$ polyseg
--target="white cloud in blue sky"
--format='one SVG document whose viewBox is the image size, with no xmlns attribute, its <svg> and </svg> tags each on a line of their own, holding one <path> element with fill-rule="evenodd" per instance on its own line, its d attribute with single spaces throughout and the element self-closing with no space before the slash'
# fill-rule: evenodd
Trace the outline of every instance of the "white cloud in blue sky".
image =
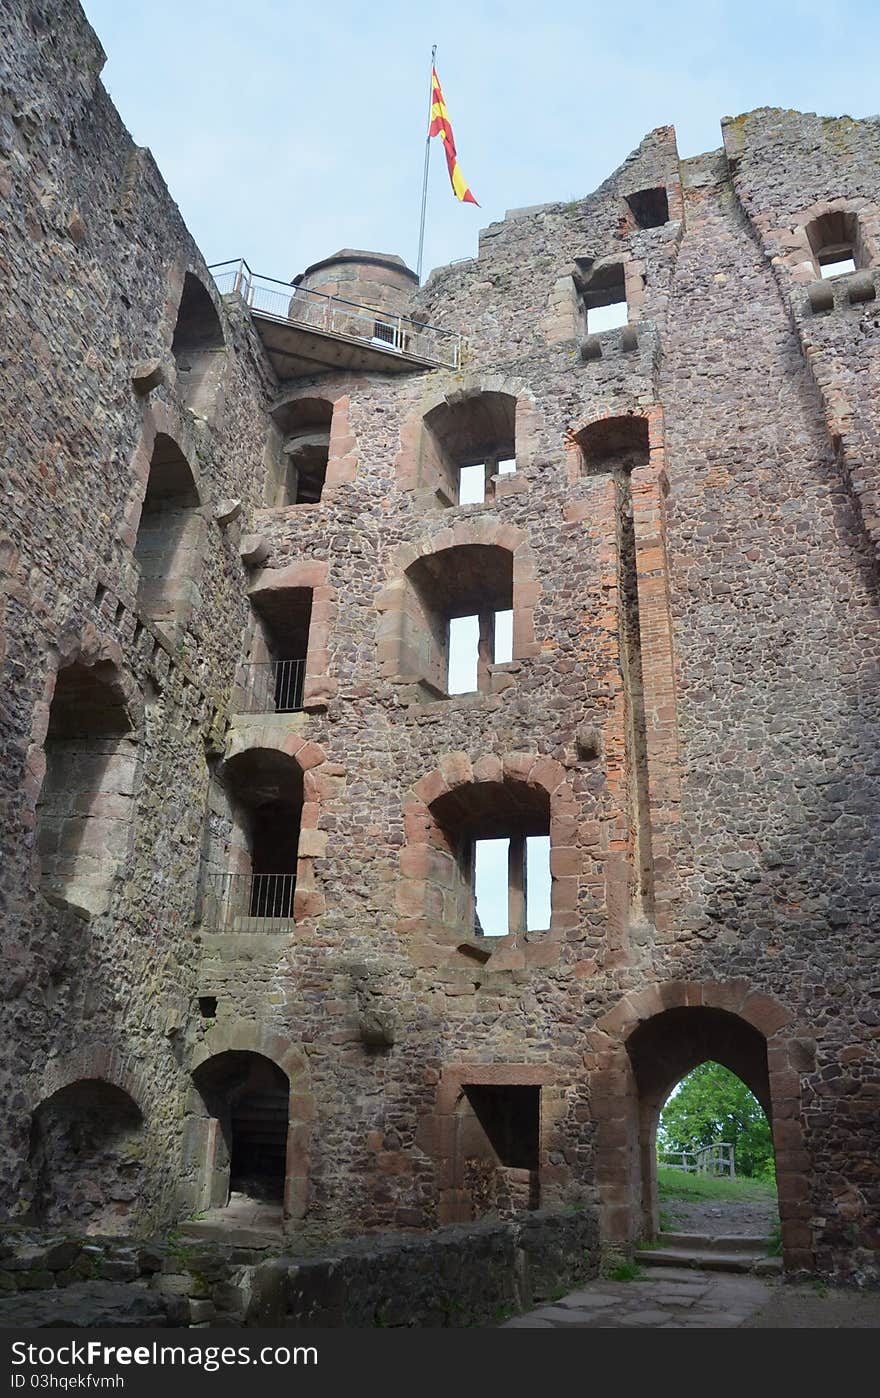
<svg viewBox="0 0 880 1398">
<path fill-rule="evenodd" d="M 451 193 L 438 141 L 433 143 L 425 269 L 476 253 L 477 231 L 512 207 L 582 196 L 600 184 L 653 127 L 674 123 L 683 156 L 720 146 L 720 117 L 764 105 L 855 116 L 872 115 L 880 105 L 876 64 L 880 11 L 870 0 L 699 0 L 673 0 L 666 5 L 634 0 L 628 5 L 444 0 L 442 5 L 337 1 L 326 7 L 270 0 L 153 0 L 148 7 L 112 0 L 85 0 L 84 8 L 109 56 L 103 79 L 137 143 L 150 146 L 197 242 L 210 263 L 244 254 L 254 270 L 285 279 L 344 245 L 394 252 L 415 264 L 431 45 L 438 43 L 437 65 L 453 123 L 461 164 L 482 208 L 458 205 Z"/>
</svg>

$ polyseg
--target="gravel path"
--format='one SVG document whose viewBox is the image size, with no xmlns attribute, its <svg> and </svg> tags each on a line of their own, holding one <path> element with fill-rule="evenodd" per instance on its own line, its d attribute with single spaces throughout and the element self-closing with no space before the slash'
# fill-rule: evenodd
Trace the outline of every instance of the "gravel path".
<svg viewBox="0 0 880 1398">
<path fill-rule="evenodd" d="M 777 1202 L 772 1197 L 767 1199 L 739 1200 L 709 1200 L 691 1201 L 680 1199 L 668 1200 L 662 1204 L 664 1231 L 701 1234 L 709 1236 L 743 1236 L 769 1238 L 778 1219 Z"/>
</svg>

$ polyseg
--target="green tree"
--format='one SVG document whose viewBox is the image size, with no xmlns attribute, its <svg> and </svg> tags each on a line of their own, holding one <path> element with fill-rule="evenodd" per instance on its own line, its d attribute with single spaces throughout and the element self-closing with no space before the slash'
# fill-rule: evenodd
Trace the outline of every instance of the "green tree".
<svg viewBox="0 0 880 1398">
<path fill-rule="evenodd" d="M 658 1132 L 658 1151 L 690 1151 L 721 1141 L 732 1143 L 735 1148 L 735 1163 L 737 1175 L 766 1178 L 772 1176 L 774 1168 L 772 1141 L 767 1119 L 757 1099 L 737 1076 L 716 1062 L 706 1061 L 688 1074 L 662 1110 Z"/>
</svg>

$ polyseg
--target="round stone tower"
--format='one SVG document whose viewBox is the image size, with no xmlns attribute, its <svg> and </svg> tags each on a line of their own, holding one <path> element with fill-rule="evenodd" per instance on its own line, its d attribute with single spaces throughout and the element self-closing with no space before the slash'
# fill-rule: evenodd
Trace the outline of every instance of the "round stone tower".
<svg viewBox="0 0 880 1398">
<path fill-rule="evenodd" d="M 411 295 L 419 286 L 419 279 L 398 256 L 353 249 L 342 249 L 331 256 L 313 264 L 292 280 L 297 290 L 318 292 L 397 315 L 407 315 Z"/>
</svg>

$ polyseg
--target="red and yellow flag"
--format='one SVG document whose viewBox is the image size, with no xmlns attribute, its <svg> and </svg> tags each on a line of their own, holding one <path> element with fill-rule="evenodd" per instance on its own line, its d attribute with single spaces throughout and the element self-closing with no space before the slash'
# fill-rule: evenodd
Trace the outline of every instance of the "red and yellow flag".
<svg viewBox="0 0 880 1398">
<path fill-rule="evenodd" d="M 451 184 L 456 197 L 463 202 L 469 202 L 479 206 L 464 178 L 458 161 L 452 129 L 436 69 L 432 67 L 432 92 L 429 137 L 439 135 L 443 143 Z"/>
</svg>

